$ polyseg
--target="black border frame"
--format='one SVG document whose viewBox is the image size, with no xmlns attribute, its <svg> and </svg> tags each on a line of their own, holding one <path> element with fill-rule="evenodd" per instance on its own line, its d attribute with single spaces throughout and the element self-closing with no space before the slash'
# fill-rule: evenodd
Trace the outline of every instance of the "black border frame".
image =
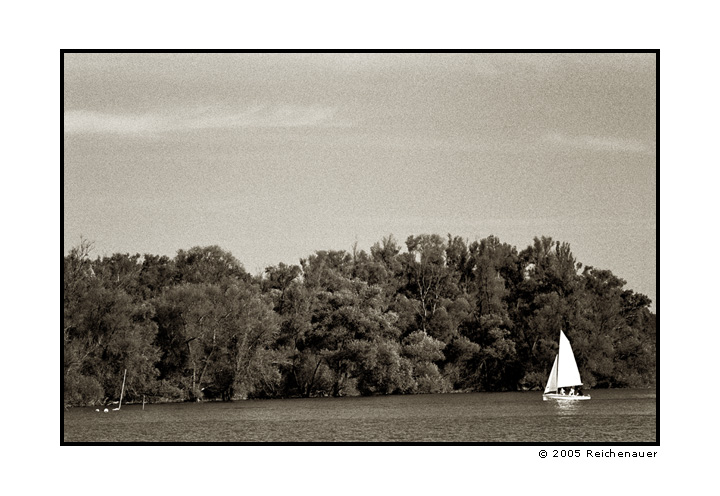
<svg viewBox="0 0 720 496">
<path fill-rule="evenodd" d="M 652 442 L 324 442 L 138 442 L 64 442 L 64 407 L 61 396 L 60 413 L 60 446 L 228 446 L 247 446 L 251 445 L 270 446 L 345 446 L 349 445 L 362 446 L 559 446 L 607 447 L 636 446 L 642 447 L 660 446 L 660 313 L 659 309 L 660 295 L 660 271 L 656 261 L 656 289 L 655 307 L 657 340 L 656 351 L 656 440 Z M 399 50 L 393 49 L 383 50 L 351 49 L 250 50 L 221 49 L 215 50 L 181 49 L 164 50 L 160 49 L 60 49 L 60 161 L 62 177 L 61 188 L 64 181 L 64 53 L 196 53 L 200 54 L 215 53 L 420 53 L 655 53 L 656 68 L 656 178 L 660 176 L 660 49 L 507 49 L 477 50 L 469 49 L 435 50 Z M 63 373 L 63 339 L 60 335 L 60 391 L 64 394 Z M 660 257 L 660 248 L 657 242 L 660 228 L 659 215 L 656 214 L 656 260 Z M 660 185 L 656 180 L 656 213 L 660 210 Z M 64 255 L 61 247 L 61 257 L 60 272 L 62 281 Z M 60 205 L 60 222 L 63 227 L 64 204 Z M 60 310 L 61 323 L 63 316 L 63 303 L 61 295 Z M 62 282 L 59 293 L 63 293 Z M 61 196 L 64 203 L 64 192 Z"/>
</svg>

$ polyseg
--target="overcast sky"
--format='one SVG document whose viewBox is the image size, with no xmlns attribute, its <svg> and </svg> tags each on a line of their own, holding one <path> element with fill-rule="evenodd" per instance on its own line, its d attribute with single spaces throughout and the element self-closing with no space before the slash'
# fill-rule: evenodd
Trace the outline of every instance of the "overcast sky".
<svg viewBox="0 0 720 496">
<path fill-rule="evenodd" d="M 459 235 L 471 242 L 492 234 L 522 250 L 542 234 L 568 243 L 581 263 L 611 270 L 635 290 L 656 299 L 656 71 L 654 54 L 378 54 L 66 54 L 64 64 L 64 250 L 78 244 L 81 237 L 95 242 L 95 255 L 150 253 L 174 256 L 178 249 L 216 244 L 233 253 L 252 274 L 281 262 L 292 264 L 320 249 L 350 250 L 355 241 L 362 250 L 392 233 L 401 243 L 411 234 Z"/>
</svg>

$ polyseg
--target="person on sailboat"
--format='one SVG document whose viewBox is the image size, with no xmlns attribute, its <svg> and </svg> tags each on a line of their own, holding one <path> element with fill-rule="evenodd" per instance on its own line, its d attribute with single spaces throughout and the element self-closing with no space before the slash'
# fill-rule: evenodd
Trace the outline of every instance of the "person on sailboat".
<svg viewBox="0 0 720 496">
<path fill-rule="evenodd" d="M 560 394 L 563 395 L 565 395 L 565 391 L 564 388 L 561 388 L 560 390 Z"/>
<path fill-rule="evenodd" d="M 569 394 L 570 396 L 574 396 L 575 395 L 575 391 L 574 387 L 571 387 Z"/>
</svg>

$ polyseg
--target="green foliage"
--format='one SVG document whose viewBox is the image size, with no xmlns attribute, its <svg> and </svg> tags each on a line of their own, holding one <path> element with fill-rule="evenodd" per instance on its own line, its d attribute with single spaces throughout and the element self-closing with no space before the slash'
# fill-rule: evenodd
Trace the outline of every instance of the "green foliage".
<svg viewBox="0 0 720 496">
<path fill-rule="evenodd" d="M 421 235 L 407 237 L 405 252 L 391 235 L 364 251 L 318 251 L 295 265 L 278 264 L 253 278 L 231 254 L 215 246 L 179 250 L 176 257 L 118 254 L 91 260 L 92 244 L 84 241 L 63 259 L 63 383 L 65 405 L 99 404 L 119 399 L 123 371 L 127 370 L 124 401 L 222 400 L 303 396 L 435 393 L 457 390 L 489 391 L 542 388 L 557 350 L 558 331 L 563 328 L 571 340 L 584 381 L 590 387 L 639 387 L 654 384 L 657 322 L 647 297 L 624 288 L 625 282 L 608 271 L 584 266 L 576 261 L 568 245 L 542 236 L 521 252 L 493 236 L 471 243 L 454 236 Z"/>
</svg>

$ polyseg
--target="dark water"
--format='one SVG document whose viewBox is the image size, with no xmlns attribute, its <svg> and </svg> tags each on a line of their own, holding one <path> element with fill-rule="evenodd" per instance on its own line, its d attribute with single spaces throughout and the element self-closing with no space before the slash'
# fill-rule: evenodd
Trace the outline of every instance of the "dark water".
<svg viewBox="0 0 720 496">
<path fill-rule="evenodd" d="M 230 403 L 174 404 L 141 405 L 125 405 L 120 412 L 96 412 L 94 408 L 76 408 L 64 412 L 64 442 L 73 442 L 352 442 L 656 442 L 656 390 L 645 390 L 594 390 L 590 401 L 569 402 L 543 401 L 540 392 L 489 393 L 239 401 Z"/>
</svg>

